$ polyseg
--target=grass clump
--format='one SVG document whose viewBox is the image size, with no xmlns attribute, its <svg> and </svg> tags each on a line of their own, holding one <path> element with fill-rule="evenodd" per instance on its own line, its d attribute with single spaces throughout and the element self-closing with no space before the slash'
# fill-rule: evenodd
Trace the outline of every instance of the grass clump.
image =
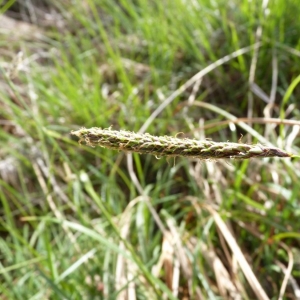
<svg viewBox="0 0 300 300">
<path fill-rule="evenodd" d="M 86 0 L 82 1 L 21 1 L 9 1 L 1 6 L 1 24 L 7 24 L 0 29 L 0 140 L 0 295 L 7 299 L 292 299 L 298 297 L 300 281 L 299 264 L 300 251 L 299 162 L 296 156 L 288 153 L 299 153 L 299 50 L 300 8 L 297 0 L 253 1 L 141 1 Z M 149 155 L 139 155 L 135 153 L 153 153 L 157 156 L 184 154 L 190 156 L 189 160 L 179 158 L 172 164 Z M 89 145 L 126 150 L 129 154 L 96 147 L 79 147 L 68 133 L 72 132 Z M 248 158 L 255 156 L 262 159 L 213 160 L 220 157 Z M 191 139 L 175 137 L 177 132 L 186 132 Z M 118 130 L 99 130 L 111 125 Z M 199 151 L 207 159 L 198 160 Z M 268 156 L 291 157 L 285 160 Z M 137 133 L 130 133 L 119 128 L 129 129 Z M 193 146 L 193 151 L 186 147 L 187 143 Z"/>
</svg>

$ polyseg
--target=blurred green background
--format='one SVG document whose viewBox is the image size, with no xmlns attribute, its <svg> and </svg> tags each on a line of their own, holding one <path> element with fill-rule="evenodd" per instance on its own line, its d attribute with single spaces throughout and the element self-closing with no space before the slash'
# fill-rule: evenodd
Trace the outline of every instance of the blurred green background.
<svg viewBox="0 0 300 300">
<path fill-rule="evenodd" d="M 147 132 L 156 135 L 167 135 L 224 141 L 270 144 L 299 155 L 300 103 L 300 6 L 298 0 L 243 1 L 203 0 L 22 0 L 0 1 L 0 299 L 277 299 L 300 299 L 300 165 L 298 159 L 271 159 L 208 161 L 180 158 L 175 160 L 135 154 L 128 157 L 126 153 L 82 146 L 69 133 L 82 127 L 98 127 Z"/>
</svg>

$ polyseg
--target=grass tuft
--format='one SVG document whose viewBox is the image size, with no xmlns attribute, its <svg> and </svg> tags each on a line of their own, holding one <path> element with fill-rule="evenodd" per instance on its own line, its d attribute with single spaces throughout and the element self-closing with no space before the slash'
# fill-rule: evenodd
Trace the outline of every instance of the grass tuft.
<svg viewBox="0 0 300 300">
<path fill-rule="evenodd" d="M 298 299 L 300 287 L 300 205 L 300 159 L 299 55 L 300 9 L 299 0 L 247 1 L 201 0 L 185 1 L 103 0 L 65 1 L 35 0 L 0 0 L 0 298 L 9 299 Z M 189 159 L 157 159 L 153 156 L 137 153 L 153 153 L 156 157 L 188 155 Z M 115 128 L 130 128 L 133 132 L 102 129 L 111 125 Z M 92 147 L 77 146 L 77 138 Z"/>
</svg>

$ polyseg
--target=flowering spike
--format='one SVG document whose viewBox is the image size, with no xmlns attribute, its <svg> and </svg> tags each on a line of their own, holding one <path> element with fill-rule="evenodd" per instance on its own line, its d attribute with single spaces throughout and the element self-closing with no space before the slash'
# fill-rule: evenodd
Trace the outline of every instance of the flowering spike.
<svg viewBox="0 0 300 300">
<path fill-rule="evenodd" d="M 76 131 L 72 131 L 71 134 L 79 137 L 79 143 L 84 142 L 91 147 L 99 146 L 111 149 L 120 150 L 130 152 L 136 152 L 142 154 L 151 154 L 157 157 L 165 156 L 169 156 L 173 157 L 178 156 L 190 157 L 202 159 L 222 159 L 226 158 L 241 159 L 246 159 L 256 157 L 294 157 L 293 155 L 274 147 L 266 147 L 259 144 L 252 145 L 237 143 L 230 143 L 214 142 L 210 140 L 200 141 L 194 139 L 180 138 L 165 136 L 153 136 L 147 133 L 141 134 L 122 130 L 117 131 L 109 129 L 93 128 L 87 129 L 83 128 Z"/>
</svg>

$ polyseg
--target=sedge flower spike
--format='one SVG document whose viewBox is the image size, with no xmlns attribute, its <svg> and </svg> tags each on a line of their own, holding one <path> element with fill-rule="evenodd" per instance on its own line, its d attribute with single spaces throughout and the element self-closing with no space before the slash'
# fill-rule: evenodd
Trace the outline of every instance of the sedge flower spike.
<svg viewBox="0 0 300 300">
<path fill-rule="evenodd" d="M 195 139 L 180 138 L 165 136 L 153 136 L 147 133 L 141 134 L 123 130 L 118 131 L 109 129 L 93 128 L 87 129 L 83 128 L 76 131 L 72 131 L 71 134 L 79 137 L 79 143 L 83 142 L 89 146 L 100 146 L 105 148 L 130 152 L 134 152 L 142 154 L 151 154 L 158 157 L 165 156 L 173 157 L 180 156 L 203 159 L 223 159 L 227 158 L 236 159 L 247 159 L 257 157 L 293 157 L 295 156 L 280 149 L 273 147 L 269 147 L 258 144 L 252 145 L 242 143 L 216 142 L 209 140 L 200 141 Z"/>
</svg>

